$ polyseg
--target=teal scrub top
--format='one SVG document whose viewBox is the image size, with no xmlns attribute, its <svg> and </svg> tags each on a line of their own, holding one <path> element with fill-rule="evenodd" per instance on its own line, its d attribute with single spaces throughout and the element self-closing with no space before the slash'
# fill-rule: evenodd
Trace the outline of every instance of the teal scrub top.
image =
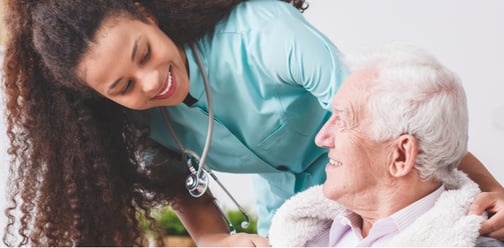
<svg viewBox="0 0 504 248">
<path fill-rule="evenodd" d="M 214 107 L 214 132 L 206 164 L 213 170 L 232 173 L 254 173 L 254 187 L 257 201 L 258 231 L 260 235 L 267 236 L 271 218 L 277 208 L 292 195 L 314 185 L 323 183 L 325 179 L 325 167 L 328 161 L 327 150 L 317 147 L 314 142 L 315 135 L 330 115 L 329 108 L 331 99 L 348 73 L 341 61 L 341 54 L 328 38 L 314 28 L 297 9 L 285 2 L 266 0 L 241 2 L 227 17 L 220 21 L 213 32 L 203 37 L 196 42 L 209 81 Z M 206 138 L 208 123 L 208 106 L 202 77 L 193 52 L 188 44 L 185 49 L 189 66 L 190 94 L 198 101 L 190 106 L 182 104 L 165 108 L 178 138 L 186 148 L 201 154 Z M 147 110 L 152 139 L 174 150 L 178 149 L 166 126 L 158 109 Z M 229 187 L 240 187 L 240 185 L 225 185 Z"/>
</svg>

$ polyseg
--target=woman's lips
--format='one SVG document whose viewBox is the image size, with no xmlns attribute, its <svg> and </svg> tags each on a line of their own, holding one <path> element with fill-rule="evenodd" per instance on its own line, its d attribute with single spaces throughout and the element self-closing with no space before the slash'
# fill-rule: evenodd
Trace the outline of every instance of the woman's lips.
<svg viewBox="0 0 504 248">
<path fill-rule="evenodd" d="M 163 84 L 163 88 L 160 93 L 156 96 L 155 95 L 154 99 L 164 99 L 170 97 L 174 94 L 176 87 L 176 81 L 174 75 L 171 70 L 171 66 L 167 74 L 166 79 Z"/>
</svg>

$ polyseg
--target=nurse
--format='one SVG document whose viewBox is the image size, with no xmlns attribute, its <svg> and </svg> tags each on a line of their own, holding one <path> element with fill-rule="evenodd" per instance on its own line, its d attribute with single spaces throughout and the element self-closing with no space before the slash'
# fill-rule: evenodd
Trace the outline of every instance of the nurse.
<svg viewBox="0 0 504 248">
<path fill-rule="evenodd" d="M 8 24 L 11 34 L 5 57 L 8 127 L 14 164 L 19 166 L 13 177 L 13 202 L 19 196 L 23 201 L 19 208 L 36 222 L 34 232 L 29 235 L 27 223 L 21 223 L 21 231 L 32 244 L 48 246 L 77 245 L 134 245 L 139 235 L 133 218 L 139 209 L 147 210 L 157 204 L 169 202 L 175 206 L 179 216 L 198 245 L 265 246 L 269 222 L 274 211 L 290 196 L 311 186 L 325 181 L 324 170 L 327 160 L 327 151 L 315 146 L 313 141 L 316 133 L 329 116 L 330 100 L 347 74 L 340 52 L 325 36 L 311 26 L 299 11 L 303 9 L 304 1 L 232 1 L 123 1 L 87 0 L 65 1 L 47 0 L 31 3 L 8 1 Z M 253 173 L 259 219 L 259 235 L 243 234 L 230 235 L 208 193 L 200 198 L 189 198 L 183 182 L 188 174 L 178 156 L 169 156 L 169 162 L 160 167 L 150 166 L 142 155 L 143 147 L 152 147 L 147 140 L 152 139 L 171 151 L 180 152 L 180 144 L 198 154 L 202 152 L 207 136 L 209 105 L 203 77 L 208 77 L 209 92 L 212 96 L 214 129 L 206 164 L 215 170 L 236 173 Z M 500 192 L 479 203 L 483 210 L 500 197 L 499 204 L 504 205 L 504 190 L 470 153 L 461 166 L 471 175 L 482 175 L 477 181 L 484 190 Z M 33 177 L 40 178 L 40 183 L 31 183 Z M 170 134 L 168 126 L 173 127 L 174 135 Z"/>
</svg>

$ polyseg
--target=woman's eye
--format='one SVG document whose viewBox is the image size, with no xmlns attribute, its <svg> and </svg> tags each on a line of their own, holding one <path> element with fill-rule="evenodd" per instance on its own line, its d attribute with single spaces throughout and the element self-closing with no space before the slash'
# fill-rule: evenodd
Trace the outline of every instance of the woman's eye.
<svg viewBox="0 0 504 248">
<path fill-rule="evenodd" d="M 150 46 L 147 46 L 143 56 L 142 57 L 140 61 L 140 65 L 141 65 L 145 64 L 148 60 L 150 56 Z"/>
<path fill-rule="evenodd" d="M 132 84 L 133 84 L 133 80 L 129 79 L 129 81 L 128 79 L 124 87 L 121 91 L 120 93 L 121 95 L 125 95 L 129 90 Z"/>
</svg>

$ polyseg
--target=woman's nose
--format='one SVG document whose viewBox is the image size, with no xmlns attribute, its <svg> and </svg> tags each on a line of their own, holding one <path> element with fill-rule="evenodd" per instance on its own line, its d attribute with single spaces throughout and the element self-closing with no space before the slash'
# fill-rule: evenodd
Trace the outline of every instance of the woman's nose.
<svg viewBox="0 0 504 248">
<path fill-rule="evenodd" d="M 137 81 L 140 85 L 141 88 L 144 93 L 153 95 L 152 96 L 153 98 L 160 88 L 161 84 L 160 73 L 156 70 L 142 70 L 137 73 L 136 78 L 137 76 Z"/>
</svg>

